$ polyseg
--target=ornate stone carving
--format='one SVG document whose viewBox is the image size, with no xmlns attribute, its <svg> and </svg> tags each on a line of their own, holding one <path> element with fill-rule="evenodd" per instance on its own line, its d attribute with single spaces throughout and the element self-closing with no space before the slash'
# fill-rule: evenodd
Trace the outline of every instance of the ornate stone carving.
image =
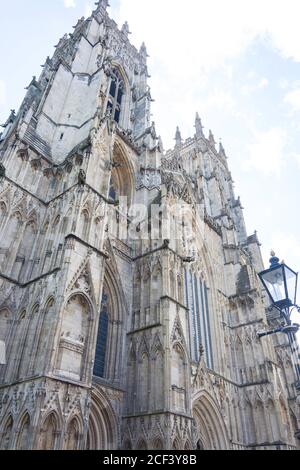
<svg viewBox="0 0 300 470">
<path fill-rule="evenodd" d="M 146 169 L 141 169 L 141 171 L 137 179 L 137 190 L 144 188 L 151 190 L 156 189 L 160 189 L 161 183 L 161 178 L 160 171 L 155 169 L 148 168 Z"/>
<path fill-rule="evenodd" d="M 86 174 L 84 170 L 82 168 L 79 172 L 78 179 L 78 183 L 81 187 L 82 186 L 86 184 Z"/>
</svg>

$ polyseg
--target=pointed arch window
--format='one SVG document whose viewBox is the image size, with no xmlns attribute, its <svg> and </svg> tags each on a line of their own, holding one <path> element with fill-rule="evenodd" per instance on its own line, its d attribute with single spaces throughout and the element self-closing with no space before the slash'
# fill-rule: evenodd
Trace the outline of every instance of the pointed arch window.
<svg viewBox="0 0 300 470">
<path fill-rule="evenodd" d="M 204 346 L 206 364 L 210 369 L 214 370 L 213 346 L 212 339 L 211 316 L 209 305 L 209 289 L 205 281 L 201 279 L 198 275 L 188 270 L 185 270 L 185 302 L 190 311 L 190 316 L 189 320 L 190 330 L 191 357 L 193 361 L 198 362 L 200 358 L 200 346 Z"/>
<path fill-rule="evenodd" d="M 117 69 L 113 69 L 111 76 L 111 79 L 109 91 L 107 110 L 110 114 L 115 122 L 118 123 L 120 122 L 121 110 L 122 103 L 125 92 L 125 83 Z"/>
<path fill-rule="evenodd" d="M 94 371 L 93 373 L 95 377 L 103 378 L 105 374 L 105 365 L 107 346 L 108 335 L 109 317 L 109 308 L 108 304 L 109 302 L 109 298 L 105 291 L 102 298 L 100 317 L 97 340 L 95 360 L 94 367 Z"/>
</svg>

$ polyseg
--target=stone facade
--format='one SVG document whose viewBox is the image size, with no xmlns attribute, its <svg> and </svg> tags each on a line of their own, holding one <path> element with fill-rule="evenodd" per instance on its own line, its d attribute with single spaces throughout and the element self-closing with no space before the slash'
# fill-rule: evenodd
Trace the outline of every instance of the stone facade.
<svg viewBox="0 0 300 470">
<path fill-rule="evenodd" d="M 295 449 L 299 446 L 300 404 L 293 364 L 286 339 L 279 335 L 258 340 L 257 332 L 279 322 L 276 315 L 268 310 L 268 300 L 261 290 L 256 273 L 263 268 L 257 235 L 247 236 L 240 199 L 235 199 L 232 179 L 223 145 L 217 151 L 212 133 L 206 139 L 198 114 L 195 121 L 196 135 L 183 143 L 178 128 L 175 149 L 166 152 L 150 118 L 151 94 L 148 84 L 147 51 L 143 44 L 139 51 L 130 44 L 127 22 L 120 31 L 107 12 L 108 0 L 101 0 L 90 18 L 79 20 L 72 34 L 61 39 L 52 58 L 47 58 L 40 79 L 33 78 L 18 113 L 12 112 L 5 124 L 0 143 L 0 338 L 6 345 L 6 365 L 0 365 L 0 449 Z M 183 208 L 186 215 L 178 222 L 178 211 Z M 147 208 L 138 217 L 136 207 Z"/>
</svg>

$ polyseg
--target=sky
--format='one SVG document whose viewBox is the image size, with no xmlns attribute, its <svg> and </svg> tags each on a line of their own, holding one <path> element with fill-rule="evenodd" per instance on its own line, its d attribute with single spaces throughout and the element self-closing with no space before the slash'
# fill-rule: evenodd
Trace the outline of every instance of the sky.
<svg viewBox="0 0 300 470">
<path fill-rule="evenodd" d="M 184 139 L 194 134 L 194 117 L 198 110 L 207 133 L 212 129 L 216 140 L 222 139 L 235 184 L 236 196 L 241 196 L 249 236 L 257 229 L 266 267 L 271 249 L 293 269 L 300 272 L 300 223 L 299 219 L 300 189 L 300 4 L 298 0 L 135 0 L 110 0 L 109 13 L 121 27 L 127 19 L 131 33 L 130 40 L 137 48 L 145 41 L 149 56 L 149 81 L 155 101 L 152 108 L 153 119 L 167 149 L 173 146 L 176 127 L 178 124 Z M 90 15 L 95 2 L 90 0 L 17 0 L 12 2 L 0 0 L 1 11 L 0 22 L 0 122 L 5 122 L 11 108 L 18 109 L 25 92 L 24 88 L 29 84 L 33 75 L 39 75 L 46 57 L 54 52 L 53 47 L 66 32 L 71 32 L 79 17 Z"/>
</svg>

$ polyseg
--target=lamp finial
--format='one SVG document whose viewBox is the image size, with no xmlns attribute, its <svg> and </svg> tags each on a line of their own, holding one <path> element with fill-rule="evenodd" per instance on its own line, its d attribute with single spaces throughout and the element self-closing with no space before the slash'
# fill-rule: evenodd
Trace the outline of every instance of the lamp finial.
<svg viewBox="0 0 300 470">
<path fill-rule="evenodd" d="M 271 251 L 270 266 L 273 267 L 279 265 L 279 261 L 280 261 L 278 257 L 277 258 L 276 254 L 274 250 Z"/>
</svg>

